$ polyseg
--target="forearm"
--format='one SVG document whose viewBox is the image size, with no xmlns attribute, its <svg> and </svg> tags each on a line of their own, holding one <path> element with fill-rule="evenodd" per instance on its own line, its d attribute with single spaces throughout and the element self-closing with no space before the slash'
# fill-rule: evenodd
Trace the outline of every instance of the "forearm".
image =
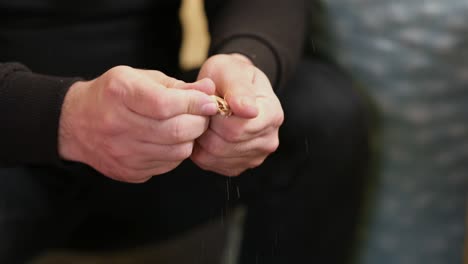
<svg viewBox="0 0 468 264">
<path fill-rule="evenodd" d="M 60 161 L 57 144 L 59 122 L 63 100 L 66 93 L 73 82 L 78 79 L 72 78 L 63 78 L 41 75 L 33 73 L 23 65 L 15 63 L 0 63 L 0 123 L 2 127 L 0 134 L 0 165 L 12 166 L 38 164 L 55 164 Z"/>
<path fill-rule="evenodd" d="M 215 6 L 206 10 L 209 18 L 212 41 L 209 54 L 226 53 L 242 53 L 251 59 L 255 65 L 265 73 L 275 88 L 280 87 L 289 76 L 297 63 L 302 52 L 305 32 L 305 24 L 306 4 L 304 0 L 292 0 L 288 1 L 280 0 L 234 0 L 222 5 Z"/>
</svg>

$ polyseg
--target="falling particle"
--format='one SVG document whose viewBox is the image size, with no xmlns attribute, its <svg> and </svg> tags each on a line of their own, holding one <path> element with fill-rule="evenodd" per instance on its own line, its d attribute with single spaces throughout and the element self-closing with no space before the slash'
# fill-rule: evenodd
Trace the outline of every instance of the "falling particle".
<svg viewBox="0 0 468 264">
<path fill-rule="evenodd" d="M 225 223 L 224 222 L 224 210 L 225 209 L 221 208 L 221 220 L 220 218 L 221 222 L 221 224 L 223 227 Z"/>
<path fill-rule="evenodd" d="M 311 40 L 312 47 L 314 54 L 316 51 L 315 41 L 313 40 Z"/>
<path fill-rule="evenodd" d="M 229 202 L 230 198 L 230 192 L 229 179 L 227 179 L 226 182 L 226 187 L 227 199 Z"/>
<path fill-rule="evenodd" d="M 240 190 L 238 186 L 236 187 L 237 191 L 237 196 L 239 200 L 240 198 Z"/>
</svg>

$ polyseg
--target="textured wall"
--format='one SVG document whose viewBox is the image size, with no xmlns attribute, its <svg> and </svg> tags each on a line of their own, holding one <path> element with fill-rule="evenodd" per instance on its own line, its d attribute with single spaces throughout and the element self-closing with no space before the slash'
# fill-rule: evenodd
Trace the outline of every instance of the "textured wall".
<svg viewBox="0 0 468 264">
<path fill-rule="evenodd" d="M 382 120 L 382 128 L 380 136 L 381 157 L 372 205 L 366 229 L 360 263 L 367 264 L 437 264 L 462 263 L 466 218 L 468 183 L 468 0 L 325 0 L 334 56 L 366 89 L 378 105 Z"/>
</svg>

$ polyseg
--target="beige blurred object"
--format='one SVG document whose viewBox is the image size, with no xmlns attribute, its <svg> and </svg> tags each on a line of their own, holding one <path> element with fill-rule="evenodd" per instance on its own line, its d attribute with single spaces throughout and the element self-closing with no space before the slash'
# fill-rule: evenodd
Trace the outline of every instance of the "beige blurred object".
<svg viewBox="0 0 468 264">
<path fill-rule="evenodd" d="M 193 69 L 199 67 L 203 62 L 206 59 L 210 40 L 208 30 L 207 21 L 204 10 L 203 0 L 183 0 L 180 12 L 180 18 L 183 29 L 183 41 L 180 53 L 180 66 L 185 70 Z"/>
<path fill-rule="evenodd" d="M 188 70 L 200 67 L 205 60 L 207 55 L 210 39 L 208 31 L 207 21 L 202 0 L 183 0 L 180 12 L 180 18 L 183 30 L 183 41 L 180 53 L 180 65 L 183 70 Z M 213 95 L 218 104 L 218 114 L 225 116 L 230 116 L 232 113 L 227 103 L 223 98 Z"/>
</svg>

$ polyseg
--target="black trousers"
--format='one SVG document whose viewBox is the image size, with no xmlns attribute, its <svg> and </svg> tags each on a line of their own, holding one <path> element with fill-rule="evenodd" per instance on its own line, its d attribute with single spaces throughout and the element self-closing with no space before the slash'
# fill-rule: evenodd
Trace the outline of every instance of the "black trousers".
<svg viewBox="0 0 468 264">
<path fill-rule="evenodd" d="M 350 80 L 332 65 L 310 59 L 303 62 L 290 82 L 279 93 L 285 114 L 285 122 L 280 131 L 280 147 L 260 167 L 250 170 L 235 178 L 229 178 L 199 169 L 189 161 L 169 173 L 155 177 L 146 183 L 137 185 L 118 182 L 105 178 L 90 170 L 69 170 L 45 167 L 0 168 L 0 263 L 23 263 L 50 248 L 70 246 L 109 249 L 136 246 L 149 242 L 161 241 L 193 227 L 229 213 L 231 207 L 242 202 L 247 208 L 240 259 L 242 263 L 345 263 L 353 244 L 368 156 L 368 125 L 366 108 L 360 95 L 354 90 Z"/>
</svg>

